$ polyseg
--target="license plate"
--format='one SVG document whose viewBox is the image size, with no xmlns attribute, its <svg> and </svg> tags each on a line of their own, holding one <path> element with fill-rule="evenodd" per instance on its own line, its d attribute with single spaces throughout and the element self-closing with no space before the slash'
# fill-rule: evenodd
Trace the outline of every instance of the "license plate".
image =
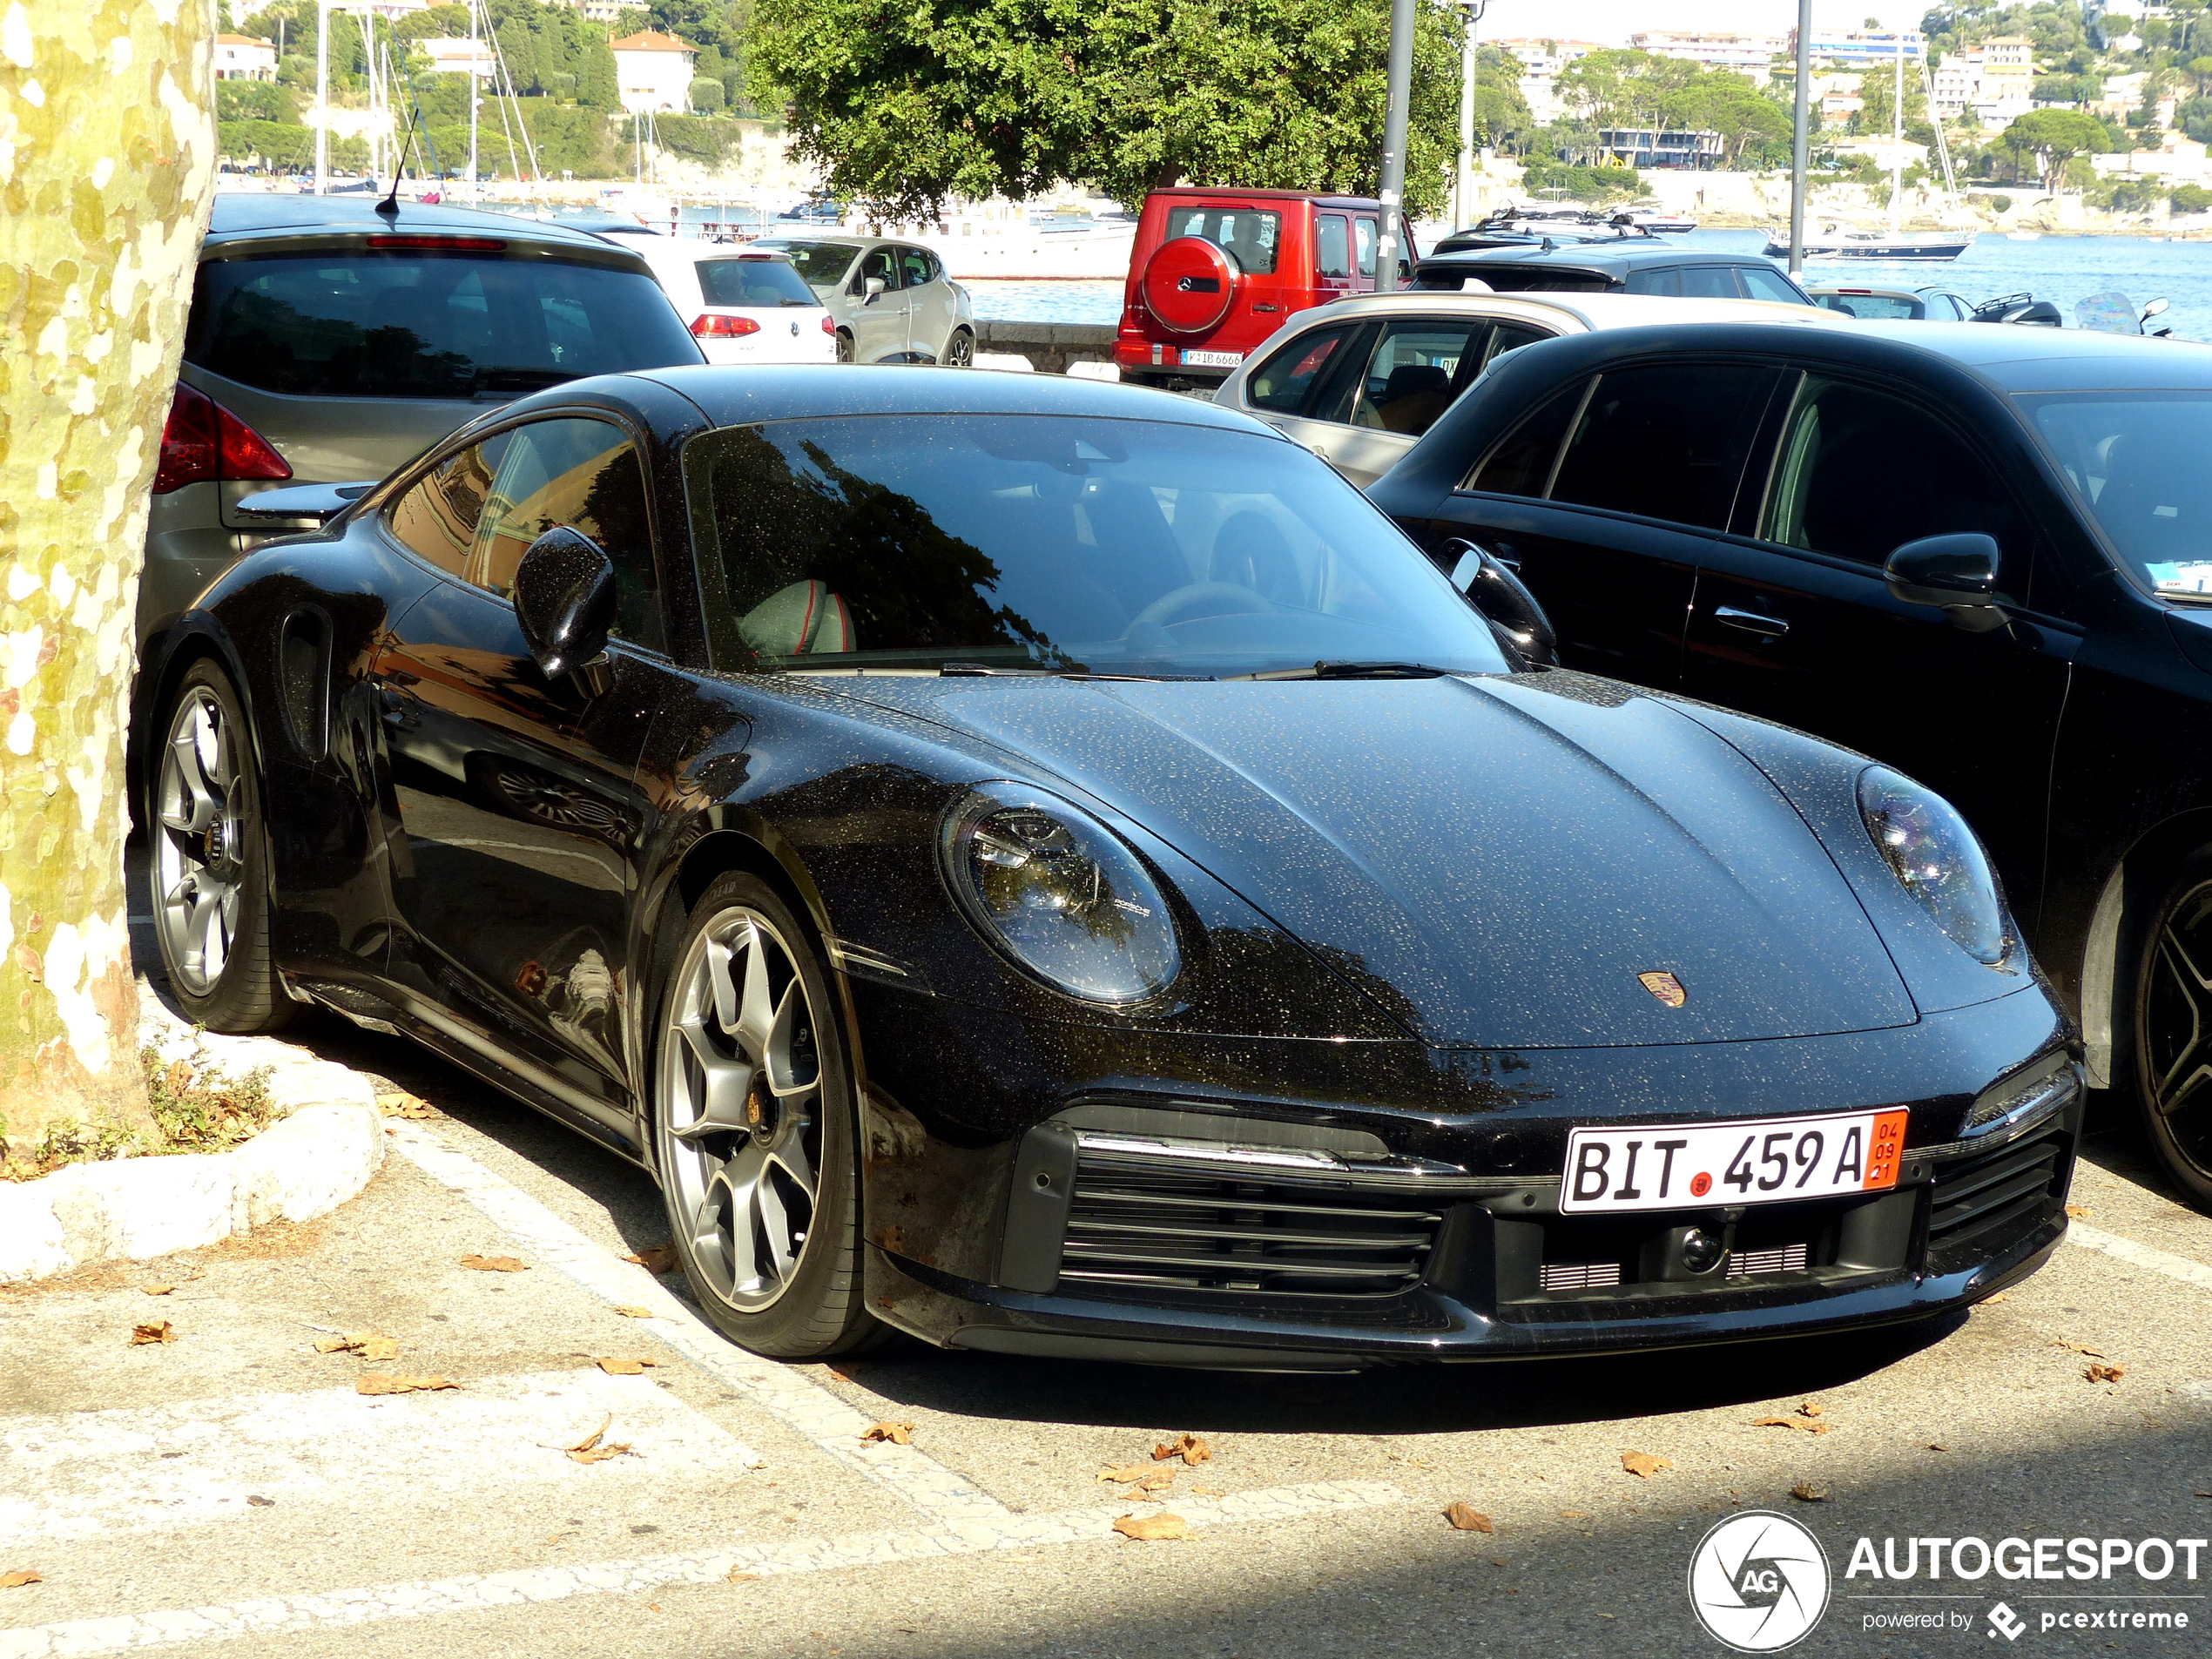
<svg viewBox="0 0 2212 1659">
<path fill-rule="evenodd" d="M 1181 361 L 1186 366 L 1235 368 L 1244 361 L 1244 354 L 1239 353 L 1190 349 L 1184 349 L 1181 354 Z"/>
<path fill-rule="evenodd" d="M 1565 1213 L 1617 1212 L 1765 1204 L 1894 1189 L 1898 1180 L 1908 1111 L 1890 1109 L 1854 1114 L 1626 1129 L 1578 1129 L 1571 1131 L 1559 1209 Z"/>
</svg>

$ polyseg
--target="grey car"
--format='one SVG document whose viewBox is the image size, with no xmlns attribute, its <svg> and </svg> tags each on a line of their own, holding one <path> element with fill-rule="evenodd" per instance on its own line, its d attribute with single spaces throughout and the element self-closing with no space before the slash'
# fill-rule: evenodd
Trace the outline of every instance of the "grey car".
<svg viewBox="0 0 2212 1659">
<path fill-rule="evenodd" d="M 975 339 L 972 306 L 967 289 L 948 277 L 941 260 L 930 249 L 912 244 L 854 236 L 783 234 L 753 242 L 753 247 L 786 253 L 830 313 L 835 323 L 838 361 L 863 363 L 934 363 L 952 367 L 972 366 Z"/>
<path fill-rule="evenodd" d="M 489 407 L 583 375 L 702 362 L 700 347 L 635 252 L 580 231 L 500 215 L 402 203 L 383 213 L 373 197 L 219 195 L 199 258 L 178 388 L 163 436 L 138 606 L 138 646 L 157 643 L 197 595 L 261 538 L 314 523 L 255 517 L 245 507 L 250 496 L 287 483 L 376 481 Z"/>
</svg>

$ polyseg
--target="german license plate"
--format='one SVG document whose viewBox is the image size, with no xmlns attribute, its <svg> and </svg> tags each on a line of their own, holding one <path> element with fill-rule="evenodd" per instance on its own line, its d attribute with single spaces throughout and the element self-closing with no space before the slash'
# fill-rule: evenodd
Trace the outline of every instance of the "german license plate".
<svg viewBox="0 0 2212 1659">
<path fill-rule="evenodd" d="M 1576 1129 L 1570 1132 L 1560 1206 L 1564 1213 L 1623 1212 L 1725 1205 L 1745 1205 L 1890 1190 L 1897 1184 L 1908 1113 L 1901 1109 L 1851 1114 L 1623 1129 Z"/>
<path fill-rule="evenodd" d="M 1244 361 L 1244 354 L 1238 353 L 1191 349 L 1184 349 L 1181 354 L 1181 361 L 1186 366 L 1235 368 Z"/>
</svg>

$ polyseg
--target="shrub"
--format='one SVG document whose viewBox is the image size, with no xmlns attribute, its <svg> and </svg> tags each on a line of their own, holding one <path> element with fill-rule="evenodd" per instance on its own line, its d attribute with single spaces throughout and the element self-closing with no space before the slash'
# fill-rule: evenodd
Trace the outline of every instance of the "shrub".
<svg viewBox="0 0 2212 1659">
<path fill-rule="evenodd" d="M 720 79 L 702 77 L 691 82 L 688 93 L 689 101 L 692 109 L 701 114 L 714 114 L 722 111 L 725 103 L 725 88 Z"/>
</svg>

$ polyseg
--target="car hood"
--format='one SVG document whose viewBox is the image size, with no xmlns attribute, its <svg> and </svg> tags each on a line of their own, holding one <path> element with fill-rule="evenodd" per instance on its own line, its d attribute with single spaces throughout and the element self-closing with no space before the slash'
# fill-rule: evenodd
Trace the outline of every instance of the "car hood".
<svg viewBox="0 0 2212 1659">
<path fill-rule="evenodd" d="M 1436 1045 L 1521 1049 L 1743 1041 L 1897 1027 L 1918 1017 L 1904 981 L 1842 873 L 1788 799 L 1733 746 L 1658 699 L 1577 674 L 1361 682 L 1089 683 L 1027 678 L 860 678 L 839 689 L 968 731 L 1049 771 L 1169 842 L 1299 939 L 1419 1036 Z M 1671 973 L 1687 996 L 1672 1007 L 1644 979 Z"/>
</svg>

